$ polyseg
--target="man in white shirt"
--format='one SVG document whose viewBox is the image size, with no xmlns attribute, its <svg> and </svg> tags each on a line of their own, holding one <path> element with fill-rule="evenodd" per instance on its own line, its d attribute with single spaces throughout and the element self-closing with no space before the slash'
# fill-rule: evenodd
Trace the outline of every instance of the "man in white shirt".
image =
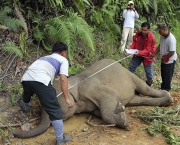
<svg viewBox="0 0 180 145">
<path fill-rule="evenodd" d="M 161 35 L 160 39 L 160 43 L 156 50 L 156 52 L 152 55 L 154 56 L 158 53 L 160 52 L 161 64 L 161 79 L 162 77 L 161 90 L 163 90 L 170 91 L 171 87 L 171 83 L 174 71 L 175 64 L 177 59 L 176 46 L 176 39 L 172 33 L 171 33 L 166 25 L 167 24 L 161 23 L 163 24 L 158 24 L 157 29 L 158 30 L 160 35 Z"/>
<path fill-rule="evenodd" d="M 124 51 L 125 47 L 128 48 L 129 48 L 130 44 L 131 46 L 132 40 L 132 39 L 134 31 L 135 19 L 139 18 L 139 14 L 137 12 L 134 7 L 134 3 L 133 1 L 129 1 L 128 4 L 128 6 L 123 12 L 124 23 L 123 28 L 122 34 L 121 45 L 121 51 Z"/>
<path fill-rule="evenodd" d="M 56 145 L 60 145 L 70 140 L 70 136 L 63 136 L 64 128 L 62 115 L 60 107 L 58 100 L 56 96 L 56 91 L 53 87 L 52 84 L 55 76 L 59 75 L 60 77 L 61 88 L 66 102 L 69 106 L 69 107 L 73 107 L 74 103 L 69 99 L 68 92 L 68 82 L 67 78 L 68 74 L 68 70 L 69 64 L 67 59 L 66 58 L 68 48 L 67 45 L 61 42 L 56 42 L 53 46 L 51 55 L 45 56 L 40 58 L 30 65 L 27 70 L 23 76 L 21 80 L 23 87 L 23 92 L 22 99 L 20 105 L 23 111 L 27 112 L 30 106 L 30 102 L 32 94 L 36 94 L 39 99 L 41 103 L 41 104 L 48 114 L 55 132 L 56 138 Z"/>
</svg>

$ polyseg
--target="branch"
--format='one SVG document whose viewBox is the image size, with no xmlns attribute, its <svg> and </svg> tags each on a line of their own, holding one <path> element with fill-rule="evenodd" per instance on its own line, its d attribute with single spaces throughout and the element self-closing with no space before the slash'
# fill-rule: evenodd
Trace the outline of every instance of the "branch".
<svg viewBox="0 0 180 145">
<path fill-rule="evenodd" d="M 111 126 L 117 126 L 115 124 L 103 125 L 95 125 L 91 123 L 90 122 L 90 121 L 92 117 L 92 114 L 86 122 L 88 125 L 96 127 L 98 126 L 107 127 L 111 127 L 109 126 L 113 127 Z"/>
</svg>

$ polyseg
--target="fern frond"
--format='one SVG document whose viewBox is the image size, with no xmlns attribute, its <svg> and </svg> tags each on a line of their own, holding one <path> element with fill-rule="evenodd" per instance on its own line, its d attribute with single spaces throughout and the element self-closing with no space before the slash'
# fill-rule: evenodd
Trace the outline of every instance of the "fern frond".
<svg viewBox="0 0 180 145">
<path fill-rule="evenodd" d="M 3 50 L 10 52 L 20 57 L 21 59 L 23 56 L 23 55 L 22 51 L 19 49 L 20 48 L 13 43 L 11 42 L 7 42 L 3 44 L 2 47 Z"/>
<path fill-rule="evenodd" d="M 39 42 L 44 39 L 44 32 L 40 30 L 38 25 L 32 29 L 33 31 L 33 35 L 36 41 Z"/>
<path fill-rule="evenodd" d="M 73 1 L 79 11 L 83 18 L 84 16 L 85 18 L 85 11 L 86 9 L 85 4 L 90 5 L 90 3 L 86 0 L 75 0 Z"/>
<path fill-rule="evenodd" d="M 12 18 L 6 15 L 11 12 L 12 12 L 12 9 L 8 8 L 10 7 L 6 7 L 1 11 L 0 12 L 0 24 L 5 25 L 5 26 L 10 28 L 12 31 L 17 32 L 18 32 L 18 29 L 20 26 L 24 28 L 25 30 L 26 28 L 26 27 L 25 23 L 20 20 Z"/>
<path fill-rule="evenodd" d="M 94 49 L 94 38 L 92 34 L 93 30 L 87 23 L 84 19 L 78 16 L 77 13 L 71 13 L 69 19 L 68 17 L 67 21 L 70 21 L 76 35 L 86 42 L 86 45 L 90 47 L 93 51 Z"/>
<path fill-rule="evenodd" d="M 1 10 L 0 13 L 0 24 L 3 24 L 4 19 L 7 17 L 7 14 L 12 12 L 12 9 L 6 6 L 7 7 L 3 7 L 5 8 Z"/>
<path fill-rule="evenodd" d="M 25 30 L 26 26 L 25 23 L 20 20 L 9 17 L 7 17 L 3 20 L 3 24 L 11 29 L 12 31 L 17 32 L 18 32 L 18 29 L 20 26 L 24 28 Z"/>
</svg>

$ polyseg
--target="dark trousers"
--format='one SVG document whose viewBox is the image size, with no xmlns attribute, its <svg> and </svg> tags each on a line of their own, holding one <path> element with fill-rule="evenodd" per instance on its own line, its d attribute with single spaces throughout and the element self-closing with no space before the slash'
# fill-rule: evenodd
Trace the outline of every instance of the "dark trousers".
<svg viewBox="0 0 180 145">
<path fill-rule="evenodd" d="M 171 88 L 171 83 L 174 71 L 174 68 L 176 61 L 172 62 L 174 63 L 167 64 L 161 63 L 161 76 L 162 80 L 161 89 L 163 90 L 167 90 L 168 92 Z"/>
<path fill-rule="evenodd" d="M 41 104 L 44 108 L 48 114 L 51 121 L 56 120 L 61 120 L 62 118 L 62 114 L 61 112 L 59 103 L 56 96 L 56 91 L 52 86 L 50 82 L 48 86 L 47 86 L 42 83 L 34 81 L 23 81 L 22 83 L 24 92 L 23 93 L 23 100 L 25 103 L 29 103 L 33 94 L 36 94 L 39 99 L 41 103 Z"/>
</svg>

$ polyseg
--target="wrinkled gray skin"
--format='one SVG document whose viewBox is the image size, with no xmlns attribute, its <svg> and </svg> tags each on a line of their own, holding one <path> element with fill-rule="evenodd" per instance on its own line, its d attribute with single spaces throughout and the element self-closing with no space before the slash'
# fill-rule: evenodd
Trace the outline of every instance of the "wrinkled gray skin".
<svg viewBox="0 0 180 145">
<path fill-rule="evenodd" d="M 127 129 L 129 124 L 125 113 L 123 109 L 122 105 L 127 106 L 137 106 L 141 105 L 156 106 L 168 106 L 172 104 L 173 99 L 167 91 L 153 89 L 146 85 L 146 83 L 128 70 L 126 68 L 122 67 L 120 63 L 116 63 L 98 73 L 96 73 L 100 70 L 106 67 L 115 62 L 114 60 L 106 59 L 99 61 L 88 68 L 84 71 L 68 79 L 69 87 L 74 86 L 72 85 L 77 84 L 69 90 L 69 95 L 70 99 L 74 101 L 74 107 L 69 109 L 62 94 L 58 98 L 63 116 L 64 121 L 76 113 L 87 112 L 93 112 L 97 115 L 101 117 L 105 122 L 111 124 L 115 124 L 121 128 Z M 29 138 L 40 134 L 44 132 L 50 126 L 50 121 L 46 112 L 42 109 L 41 121 L 38 127 L 29 131 L 13 132 L 9 135 L 12 136 L 22 138 Z M 58 95 L 61 91 L 59 83 L 59 80 L 54 80 L 54 86 L 56 89 Z M 98 74 L 93 75 L 94 73 Z"/>
</svg>

